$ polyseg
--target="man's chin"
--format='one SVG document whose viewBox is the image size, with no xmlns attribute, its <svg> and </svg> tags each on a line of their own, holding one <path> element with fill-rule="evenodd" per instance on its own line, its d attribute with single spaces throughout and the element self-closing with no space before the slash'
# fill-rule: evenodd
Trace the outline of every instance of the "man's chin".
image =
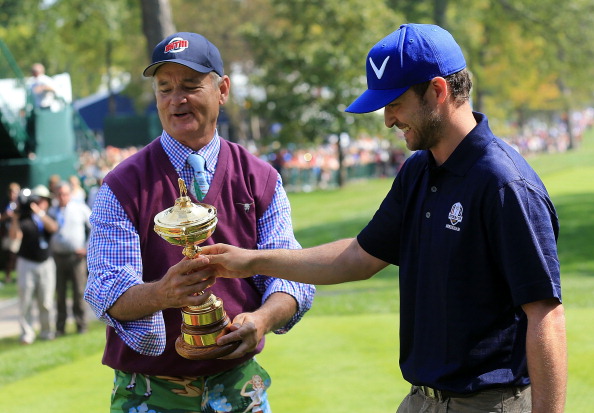
<svg viewBox="0 0 594 413">
<path fill-rule="evenodd" d="M 411 151 L 415 151 L 418 150 L 418 149 L 414 141 L 415 140 L 413 140 L 406 137 L 404 138 L 407 149 Z"/>
</svg>

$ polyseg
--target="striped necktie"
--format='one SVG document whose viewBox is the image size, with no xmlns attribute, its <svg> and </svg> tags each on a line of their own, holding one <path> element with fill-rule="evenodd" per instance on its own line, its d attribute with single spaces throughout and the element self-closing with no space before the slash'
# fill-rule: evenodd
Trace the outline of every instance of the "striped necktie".
<svg viewBox="0 0 594 413">
<path fill-rule="evenodd" d="M 194 180 L 193 184 L 194 194 L 199 201 L 202 201 L 208 192 L 209 186 L 206 180 L 205 173 L 205 160 L 203 156 L 198 154 L 190 154 L 187 159 L 187 163 L 191 165 L 194 170 Z"/>
</svg>

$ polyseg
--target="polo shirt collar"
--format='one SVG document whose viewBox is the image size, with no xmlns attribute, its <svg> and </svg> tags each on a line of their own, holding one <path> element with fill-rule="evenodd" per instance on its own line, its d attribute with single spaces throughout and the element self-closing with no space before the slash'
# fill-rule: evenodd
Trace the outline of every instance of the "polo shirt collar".
<svg viewBox="0 0 594 413">
<path fill-rule="evenodd" d="M 446 169 L 455 175 L 464 176 L 484 153 L 484 149 L 495 137 L 489 127 L 486 115 L 478 112 L 473 112 L 477 124 L 460 143 L 448 158 L 440 167 Z"/>
</svg>

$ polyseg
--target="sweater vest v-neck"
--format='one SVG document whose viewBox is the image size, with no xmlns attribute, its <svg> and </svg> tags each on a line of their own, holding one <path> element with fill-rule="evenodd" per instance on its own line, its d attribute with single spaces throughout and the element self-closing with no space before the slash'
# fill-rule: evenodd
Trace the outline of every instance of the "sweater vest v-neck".
<svg viewBox="0 0 594 413">
<path fill-rule="evenodd" d="M 182 247 L 171 245 L 154 232 L 154 216 L 173 205 L 179 196 L 178 176 L 158 138 L 137 153 L 124 161 L 105 177 L 105 182 L 116 196 L 139 235 L 143 268 L 142 281 L 148 282 L 160 279 L 170 267 L 182 259 Z M 208 192 L 203 202 L 215 206 L 217 210 L 218 222 L 215 232 L 204 244 L 225 243 L 249 249 L 257 249 L 257 221 L 267 209 L 274 195 L 278 173 L 270 165 L 254 156 L 241 146 L 222 139 L 216 170 Z M 102 363 L 119 370 L 154 375 L 187 376 L 206 376 L 225 371 L 248 360 L 261 351 L 264 345 L 263 338 L 255 351 L 235 360 L 219 360 L 193 361 L 182 358 L 175 350 L 175 341 L 180 334 L 181 309 L 172 308 L 163 310 L 166 327 L 167 339 L 165 352 L 159 356 L 146 356 L 138 353 L 126 345 L 111 326 L 107 328 L 107 341 Z M 227 313 L 231 320 L 240 313 L 253 311 L 260 307 L 262 297 L 250 279 L 226 279 L 220 278 L 210 290 L 222 299 Z M 194 202 L 198 202 L 192 195 L 188 194 Z"/>
</svg>

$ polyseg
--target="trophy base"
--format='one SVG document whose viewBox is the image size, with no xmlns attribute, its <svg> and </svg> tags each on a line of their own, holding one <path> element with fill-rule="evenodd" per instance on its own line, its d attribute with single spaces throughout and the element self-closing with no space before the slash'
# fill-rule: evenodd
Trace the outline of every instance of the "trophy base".
<svg viewBox="0 0 594 413">
<path fill-rule="evenodd" d="M 240 342 L 235 342 L 220 346 L 215 344 L 210 346 L 196 346 L 186 343 L 180 335 L 176 340 L 175 347 L 179 355 L 187 359 L 194 360 L 209 360 L 223 357 L 233 352 L 240 344 Z"/>
</svg>

